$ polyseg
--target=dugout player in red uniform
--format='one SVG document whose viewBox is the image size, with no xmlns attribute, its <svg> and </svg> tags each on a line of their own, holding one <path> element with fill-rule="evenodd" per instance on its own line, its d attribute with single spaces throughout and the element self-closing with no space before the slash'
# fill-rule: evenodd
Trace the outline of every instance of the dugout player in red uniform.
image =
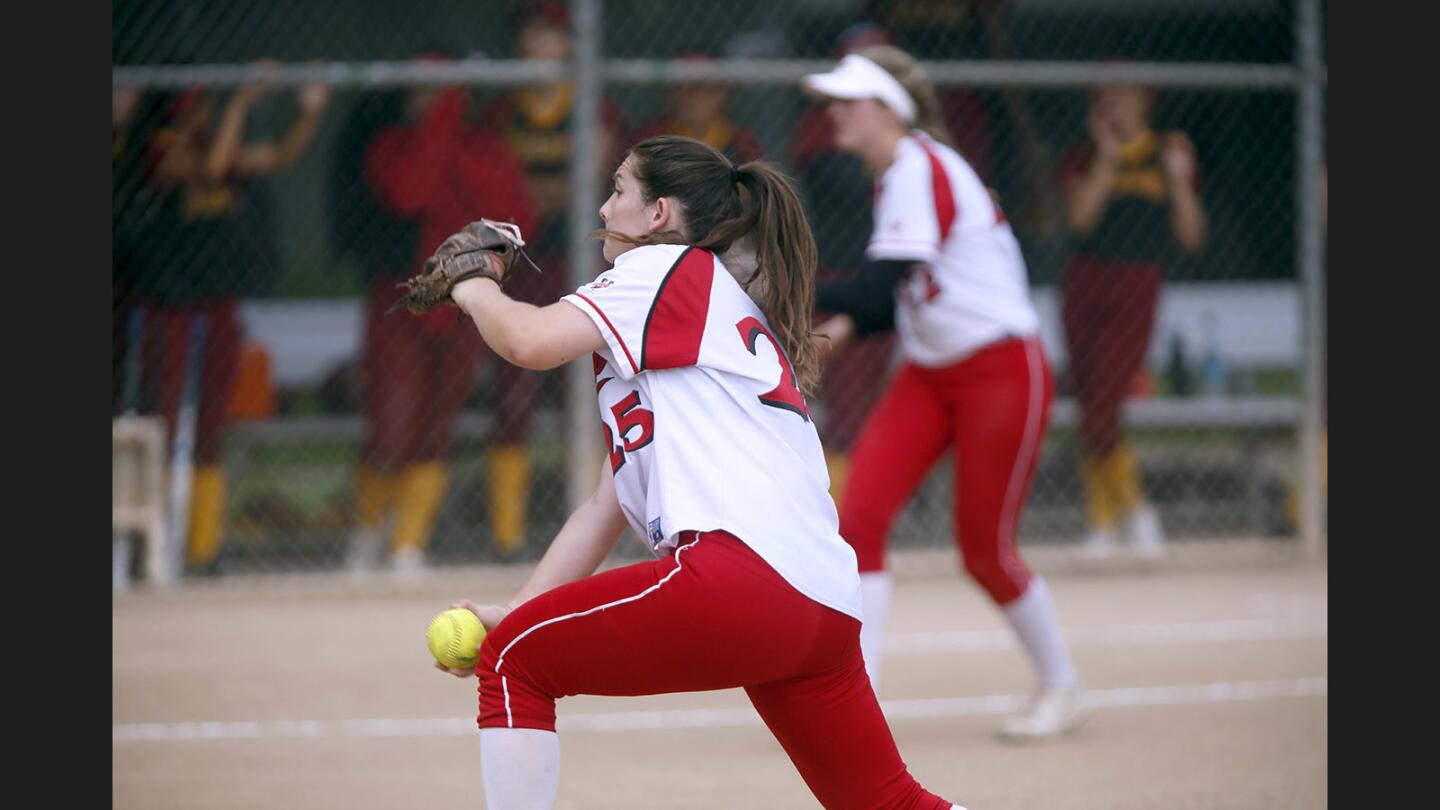
<svg viewBox="0 0 1440 810">
<path fill-rule="evenodd" d="M 468 95 L 461 87 L 411 89 L 406 97 L 407 119 L 378 130 L 366 146 L 363 161 L 365 188 L 351 193 L 369 194 L 386 216 L 418 225 L 419 242 L 405 264 L 380 269 L 369 282 L 363 353 L 363 401 L 369 427 L 357 483 L 357 531 L 351 543 L 346 567 L 356 574 L 371 569 L 387 547 L 392 569 L 404 573 L 422 567 L 424 551 L 448 487 L 450 450 L 455 424 L 474 386 L 484 347 L 473 329 L 450 312 L 433 312 L 414 319 L 385 314 L 398 295 L 397 283 L 417 271 L 435 244 L 479 215 L 533 228 L 535 217 L 521 162 L 499 134 L 466 121 Z M 441 54 L 423 54 L 416 61 L 444 60 Z"/>
<path fill-rule="evenodd" d="M 1157 511 L 1145 500 L 1137 457 L 1120 430 L 1120 407 L 1146 357 L 1166 266 L 1184 253 L 1194 253 L 1203 246 L 1207 229 L 1193 145 L 1182 132 L 1155 133 L 1149 123 L 1155 94 L 1145 87 L 1119 85 L 1097 88 L 1092 94 L 1089 115 L 1090 142 L 1074 146 L 1060 168 L 1072 248 L 1061 284 L 1063 321 L 1072 380 L 1081 409 L 1082 478 L 1086 489 L 1090 529 L 1083 548 L 1093 556 L 1104 557 L 1116 552 L 1121 531 L 1137 553 L 1147 557 L 1164 553 L 1162 529 Z"/>
<path fill-rule="evenodd" d="M 806 91 L 828 99 L 838 147 L 860 156 L 875 174 L 874 225 L 864 269 L 849 281 L 820 285 L 818 308 L 840 313 L 817 330 L 834 341 L 895 328 L 904 361 L 859 432 L 840 509 L 840 534 L 856 548 L 865 604 L 862 643 L 872 682 L 878 683 L 883 629 L 892 595 L 892 580 L 885 568 L 886 541 L 895 517 L 945 450 L 955 453 L 954 529 L 966 570 L 1000 607 L 1036 672 L 1038 685 L 1030 708 L 999 729 L 1006 739 L 1041 739 L 1073 729 L 1084 716 L 1083 693 L 1044 581 L 1027 569 L 1016 548 L 1017 527 L 1046 429 L 1053 388 L 1019 246 L 995 198 L 964 159 L 945 142 L 933 89 L 915 59 L 896 48 L 879 44 L 845 56 L 833 72 L 806 77 Z"/>
<path fill-rule="evenodd" d="M 560 301 L 542 309 L 510 299 L 491 279 L 473 278 L 456 285 L 451 295 L 495 351 L 526 368 L 548 369 L 589 354 L 593 363 L 603 436 L 609 456 L 593 496 L 570 516 L 527 583 L 505 607 L 466 604 L 489 629 L 474 670 L 449 670 L 460 677 L 478 676 L 481 759 L 487 806 L 495 810 L 542 810 L 553 805 L 560 773 L 555 701 L 574 694 L 635 695 L 741 687 L 825 808 L 950 810 L 955 805 L 923 789 L 904 766 L 866 675 L 859 645 L 860 597 L 853 552 L 840 537 L 819 440 L 803 392 L 815 383 L 818 355 L 809 338 L 816 248 L 793 185 L 771 165 L 757 161 L 737 167 L 717 150 L 691 139 L 663 136 L 637 144 L 613 175 L 613 193 L 601 209 L 605 258 L 614 266 Z M 593 574 L 628 525 L 658 559 Z"/>
</svg>

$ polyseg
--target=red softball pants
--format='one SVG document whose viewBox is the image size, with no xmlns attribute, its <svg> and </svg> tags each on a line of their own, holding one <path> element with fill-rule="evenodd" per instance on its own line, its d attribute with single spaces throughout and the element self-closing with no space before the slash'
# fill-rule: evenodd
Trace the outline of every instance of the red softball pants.
<svg viewBox="0 0 1440 810">
<path fill-rule="evenodd" d="M 1152 263 L 1123 263 L 1078 256 L 1069 260 L 1062 286 L 1062 317 L 1069 356 L 1069 370 L 1081 409 L 1080 435 L 1083 448 L 1092 458 L 1108 457 L 1120 440 L 1120 409 L 1149 348 L 1163 274 L 1160 267 Z"/>
<path fill-rule="evenodd" d="M 824 808 L 918 808 L 947 810 L 952 804 L 922 789 L 903 763 L 865 672 L 858 641 L 859 622 L 801 595 L 740 540 L 725 532 L 683 532 L 681 545 L 671 557 L 610 570 L 552 590 L 516 608 L 485 638 L 478 663 L 480 727 L 555 729 L 555 703 L 560 697 L 579 694 L 629 696 L 741 687 Z"/>
<path fill-rule="evenodd" d="M 967 572 L 1002 606 L 1022 596 L 1031 577 L 1015 546 L 1019 517 L 1038 460 L 1053 395 L 1053 380 L 1039 337 L 1002 340 L 948 367 L 928 368 L 906 362 L 867 418 L 851 454 L 851 469 L 840 508 L 840 534 L 855 548 L 861 573 L 884 570 L 888 534 L 897 515 L 946 448 L 954 447 L 954 525 L 957 544 Z"/>
<path fill-rule="evenodd" d="M 484 349 L 482 341 L 469 319 L 441 330 L 429 327 L 423 318 L 465 318 L 457 308 L 445 307 L 419 318 L 401 309 L 386 316 L 385 311 L 400 296 L 393 279 L 383 278 L 372 282 L 368 298 L 365 339 L 362 353 L 363 401 L 370 428 L 363 455 L 367 463 L 381 470 L 395 471 L 417 462 L 442 460 L 447 457 L 460 411 L 473 388 Z"/>
<path fill-rule="evenodd" d="M 191 331 L 198 315 L 207 316 L 207 331 L 200 353 L 198 399 L 195 417 L 194 460 L 198 465 L 215 465 L 221 461 L 230 401 L 238 369 L 241 338 L 237 299 L 232 296 L 185 304 L 143 304 L 143 331 L 141 369 L 141 386 L 146 393 L 147 409 L 164 415 L 172 441 L 183 396 L 187 357 L 191 342 Z"/>
</svg>

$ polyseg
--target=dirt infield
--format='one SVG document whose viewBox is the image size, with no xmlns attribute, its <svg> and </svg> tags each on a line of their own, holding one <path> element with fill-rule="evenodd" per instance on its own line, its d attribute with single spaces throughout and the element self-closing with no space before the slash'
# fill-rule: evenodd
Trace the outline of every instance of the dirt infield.
<svg viewBox="0 0 1440 810">
<path fill-rule="evenodd" d="M 1321 565 L 1272 560 L 1237 566 L 1161 565 L 1152 570 L 1084 570 L 1043 566 L 1080 668 L 1098 706 L 1088 725 L 1064 740 L 1037 746 L 1004 746 L 991 735 L 1001 716 L 1029 689 L 1027 670 L 998 612 L 941 557 L 901 560 L 880 694 L 905 761 L 925 786 L 973 810 L 1211 808 L 1321 808 L 1327 806 L 1327 570 Z M 414 583 L 351 584 L 337 578 L 260 579 L 160 593 L 137 591 L 113 598 L 113 806 L 124 809 L 481 807 L 474 685 L 431 670 L 423 638 L 427 620 L 453 598 L 504 599 L 526 574 L 523 568 L 449 569 Z M 738 690 L 644 698 L 572 698 L 560 704 L 563 764 L 558 808 L 814 808 L 818 806 Z"/>
</svg>

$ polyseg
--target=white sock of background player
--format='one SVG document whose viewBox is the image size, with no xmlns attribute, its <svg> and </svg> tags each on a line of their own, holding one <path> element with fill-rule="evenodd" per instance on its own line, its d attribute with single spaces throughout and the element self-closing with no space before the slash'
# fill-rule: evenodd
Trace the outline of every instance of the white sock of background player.
<svg viewBox="0 0 1440 810">
<path fill-rule="evenodd" d="M 554 732 L 534 729 L 482 728 L 480 734 L 482 775 L 486 805 L 489 810 L 551 810 L 558 788 L 560 757 L 558 735 Z"/>
<path fill-rule="evenodd" d="M 1080 681 L 1063 638 L 1051 596 L 1043 579 L 1034 575 L 1024 595 L 1003 607 L 1003 612 L 1014 629 L 1037 672 L 1040 687 L 1048 688 L 1071 688 L 1079 685 Z"/>
<path fill-rule="evenodd" d="M 878 697 L 883 634 L 893 595 L 893 577 L 889 572 L 880 571 L 860 573 L 860 585 L 864 618 L 860 633 L 860 641 L 866 669 L 873 689 Z"/>
</svg>

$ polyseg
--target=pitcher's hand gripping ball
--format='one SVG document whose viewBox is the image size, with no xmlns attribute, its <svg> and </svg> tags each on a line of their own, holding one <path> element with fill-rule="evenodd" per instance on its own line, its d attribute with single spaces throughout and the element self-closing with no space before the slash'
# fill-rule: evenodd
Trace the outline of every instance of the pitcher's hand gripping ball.
<svg viewBox="0 0 1440 810">
<path fill-rule="evenodd" d="M 525 243 L 516 225 L 481 218 L 445 240 L 425 264 L 420 274 L 397 284 L 407 292 L 386 311 L 393 311 L 402 304 L 413 314 L 424 314 L 445 303 L 453 303 L 451 293 L 455 285 L 469 278 L 490 277 L 500 284 L 515 262 Z"/>
<path fill-rule="evenodd" d="M 447 668 L 458 669 L 472 669 L 477 661 L 476 651 L 486 635 L 486 630 L 474 613 L 464 608 L 451 608 L 437 615 L 430 624 L 427 631 L 427 643 L 430 651 L 437 661 Z"/>
</svg>

